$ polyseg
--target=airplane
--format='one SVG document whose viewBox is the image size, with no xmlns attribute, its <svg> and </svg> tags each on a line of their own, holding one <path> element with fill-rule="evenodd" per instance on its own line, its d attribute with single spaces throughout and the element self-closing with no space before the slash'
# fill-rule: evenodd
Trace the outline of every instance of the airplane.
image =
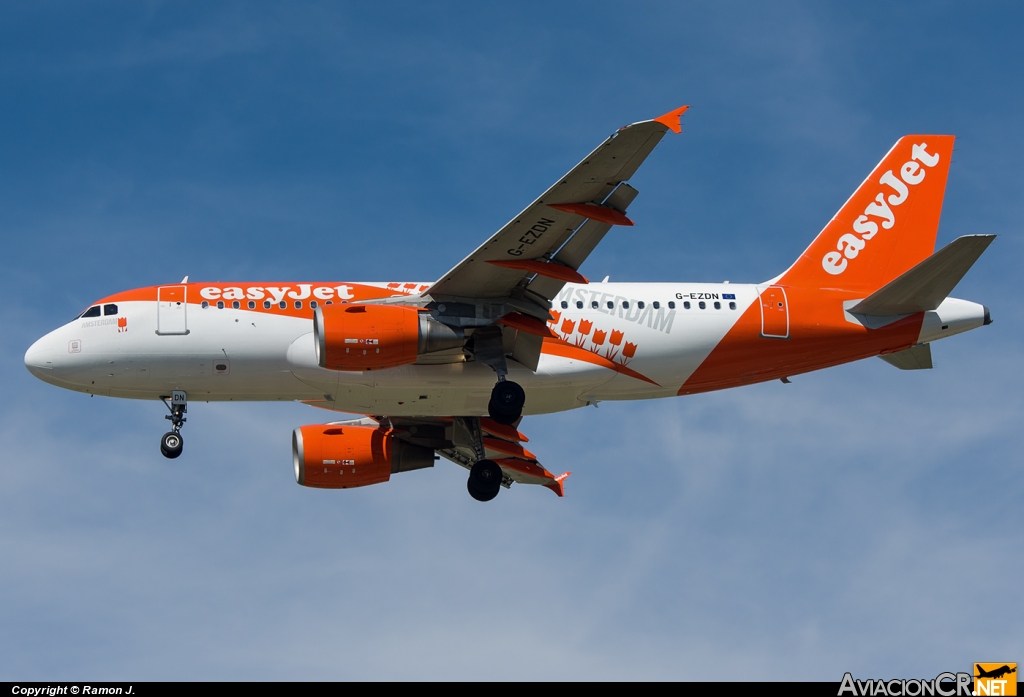
<svg viewBox="0 0 1024 697">
<path fill-rule="evenodd" d="M 1009 674 L 1016 672 L 1016 663 L 1011 669 L 1010 665 L 1005 664 L 990 671 L 987 671 L 981 668 L 980 664 L 976 664 L 976 678 L 990 678 L 997 679 Z"/>
<path fill-rule="evenodd" d="M 996 236 L 967 234 L 933 254 L 954 139 L 951 135 L 907 135 L 898 141 L 795 262 L 778 276 L 760 283 L 590 283 L 578 270 L 612 227 L 634 225 L 626 211 L 639 192 L 627 182 L 667 132 L 680 133 L 684 106 L 653 119 L 623 126 L 498 231 L 435 282 L 189 282 L 137 288 L 99 299 L 74 319 L 36 341 L 24 354 L 28 371 L 47 383 L 92 395 L 164 401 L 172 428 L 161 438 L 161 453 L 169 459 L 181 455 L 188 401 L 296 401 L 359 418 L 303 426 L 292 431 L 292 458 L 296 481 L 305 487 L 343 489 L 385 482 L 394 474 L 431 467 L 442 457 L 470 470 L 466 487 L 474 499 L 487 502 L 514 483 L 542 485 L 562 496 L 567 474 L 553 475 L 525 445 L 529 439 L 519 431 L 522 418 L 619 400 L 652 399 L 688 395 L 775 380 L 875 356 L 903 370 L 932 368 L 930 343 L 992 322 L 987 306 L 948 296 Z"/>
</svg>

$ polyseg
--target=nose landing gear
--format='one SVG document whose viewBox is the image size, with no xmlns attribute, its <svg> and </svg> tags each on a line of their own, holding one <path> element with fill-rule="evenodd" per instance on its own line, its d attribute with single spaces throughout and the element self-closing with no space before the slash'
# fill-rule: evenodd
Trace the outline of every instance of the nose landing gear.
<svg viewBox="0 0 1024 697">
<path fill-rule="evenodd" d="M 160 397 L 171 413 L 164 418 L 171 421 L 171 430 L 161 437 L 160 450 L 164 457 L 171 459 L 177 458 L 181 454 L 183 447 L 183 439 L 180 433 L 181 428 L 187 420 L 184 415 L 187 411 L 187 394 L 183 391 L 172 391 L 171 397 L 164 396 Z"/>
<path fill-rule="evenodd" d="M 164 457 L 171 459 L 177 458 L 181 454 L 183 446 L 183 440 L 181 436 L 178 432 L 172 431 L 162 435 L 160 446 L 160 450 Z"/>
</svg>

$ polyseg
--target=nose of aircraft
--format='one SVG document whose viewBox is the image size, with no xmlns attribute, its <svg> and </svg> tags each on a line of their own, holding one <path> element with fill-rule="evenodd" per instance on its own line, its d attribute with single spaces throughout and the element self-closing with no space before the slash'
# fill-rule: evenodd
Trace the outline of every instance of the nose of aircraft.
<svg viewBox="0 0 1024 697">
<path fill-rule="evenodd" d="M 52 373 L 55 352 L 53 346 L 53 340 L 50 334 L 41 338 L 31 345 L 27 351 L 24 358 L 26 367 L 32 374 L 39 378 L 44 379 Z"/>
</svg>

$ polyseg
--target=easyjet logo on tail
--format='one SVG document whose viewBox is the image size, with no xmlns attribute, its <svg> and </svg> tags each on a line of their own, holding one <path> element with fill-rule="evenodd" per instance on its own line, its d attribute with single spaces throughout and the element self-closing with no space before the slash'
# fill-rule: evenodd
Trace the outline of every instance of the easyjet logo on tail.
<svg viewBox="0 0 1024 697">
<path fill-rule="evenodd" d="M 938 153 L 929 153 L 927 142 L 912 146 L 912 157 L 900 167 L 899 178 L 889 169 L 879 178 L 878 183 L 888 188 L 879 193 L 852 225 L 853 232 L 844 234 L 838 239 L 836 251 L 830 251 L 822 257 L 822 268 L 831 275 L 841 275 L 847 268 L 850 260 L 854 260 L 879 231 L 879 221 L 883 230 L 891 230 L 897 221 L 894 209 L 907 201 L 910 195 L 910 187 L 915 187 L 925 179 L 927 169 L 935 167 L 941 161 Z"/>
</svg>

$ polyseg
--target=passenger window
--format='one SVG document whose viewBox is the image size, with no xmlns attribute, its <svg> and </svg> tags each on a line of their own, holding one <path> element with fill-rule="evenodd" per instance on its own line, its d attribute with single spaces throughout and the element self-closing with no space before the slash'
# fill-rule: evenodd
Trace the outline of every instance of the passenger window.
<svg viewBox="0 0 1024 697">
<path fill-rule="evenodd" d="M 201 304 L 201 306 L 204 310 L 205 309 L 209 307 L 209 302 L 204 300 Z"/>
<path fill-rule="evenodd" d="M 256 308 L 256 304 L 255 301 L 250 300 L 249 302 L 248 300 L 248 309 L 252 310 Z"/>
<path fill-rule="evenodd" d="M 577 309 L 582 309 L 583 307 L 583 302 L 581 301 L 577 301 L 576 305 Z"/>
<path fill-rule="evenodd" d="M 614 309 L 614 302 L 612 301 L 608 301 L 607 304 L 608 309 Z"/>
<path fill-rule="evenodd" d="M 683 305 L 684 307 L 684 309 L 690 309 L 691 307 L 691 303 L 688 301 L 684 301 Z M 670 307 L 672 304 L 673 303 L 670 303 Z"/>
<path fill-rule="evenodd" d="M 652 305 L 654 309 L 658 309 L 660 308 L 660 304 L 658 301 L 654 301 L 652 304 Z"/>
<path fill-rule="evenodd" d="M 628 309 L 629 308 L 629 304 L 627 301 L 623 301 L 622 306 L 624 309 Z"/>
<path fill-rule="evenodd" d="M 240 309 L 240 302 L 236 300 L 232 302 L 232 308 L 235 309 Z"/>
<path fill-rule="evenodd" d="M 717 301 L 715 302 L 714 303 L 714 309 L 718 310 L 721 309 L 721 303 Z"/>
<path fill-rule="evenodd" d="M 270 309 L 271 307 L 271 301 L 267 300 L 263 303 L 264 310 L 265 309 Z"/>
<path fill-rule="evenodd" d="M 591 304 L 592 309 L 596 309 L 600 306 L 599 305 L 598 301 L 592 301 Z"/>
<path fill-rule="evenodd" d="M 100 306 L 92 306 L 81 315 L 82 319 L 83 318 L 99 317 L 101 309 Z"/>
<path fill-rule="evenodd" d="M 560 305 L 562 309 L 566 309 L 568 308 L 568 304 L 567 301 L 562 301 L 560 304 Z"/>
<path fill-rule="evenodd" d="M 280 301 L 279 305 L 280 309 L 286 309 L 287 307 L 287 302 L 285 301 Z"/>
<path fill-rule="evenodd" d="M 316 302 L 315 300 L 310 302 L 310 308 L 312 309 L 316 309 L 318 306 L 317 300 Z"/>
<path fill-rule="evenodd" d="M 700 301 L 699 304 L 699 308 L 703 310 L 704 309 L 706 309 L 706 304 L 704 301 Z"/>
<path fill-rule="evenodd" d="M 645 308 L 645 304 L 643 301 L 639 301 L 636 306 L 640 309 L 644 309 Z"/>
<path fill-rule="evenodd" d="M 294 304 L 295 309 L 301 309 L 303 305 L 302 301 L 295 301 Z"/>
<path fill-rule="evenodd" d="M 729 305 L 729 309 L 731 310 L 735 310 L 736 308 L 736 303 L 734 302 L 730 302 Z"/>
<path fill-rule="evenodd" d="M 668 305 L 669 309 L 675 309 L 675 302 L 673 301 L 669 301 Z M 688 303 L 687 303 L 685 305 L 688 309 Z"/>
<path fill-rule="evenodd" d="M 224 309 L 225 305 L 223 301 L 218 301 L 217 304 L 217 308 L 220 309 Z"/>
<path fill-rule="evenodd" d="M 105 316 L 116 315 L 118 314 L 118 306 L 115 304 L 107 304 L 103 306 L 103 311 Z"/>
</svg>

